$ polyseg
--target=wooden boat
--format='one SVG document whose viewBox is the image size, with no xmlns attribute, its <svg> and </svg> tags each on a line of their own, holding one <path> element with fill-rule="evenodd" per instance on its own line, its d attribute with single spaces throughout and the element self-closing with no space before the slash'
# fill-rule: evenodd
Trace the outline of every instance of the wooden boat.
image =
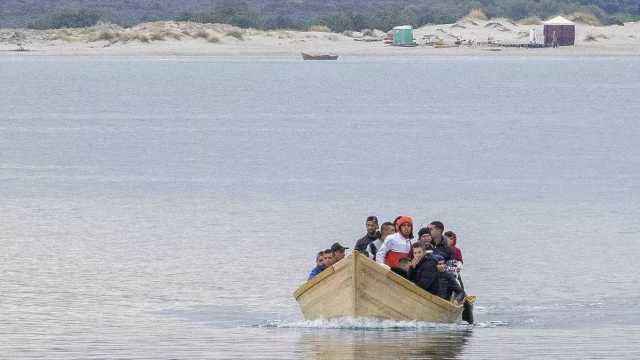
<svg viewBox="0 0 640 360">
<path fill-rule="evenodd" d="M 450 323 L 458 321 L 463 311 L 463 306 L 454 304 L 426 291 L 387 268 L 378 264 L 362 254 L 354 252 L 301 286 L 293 293 L 300 306 L 305 319 L 310 320 L 321 318 L 350 317 L 362 317 L 409 321 L 413 320 Z M 466 300 L 473 303 L 476 299 L 470 295 Z"/>
<path fill-rule="evenodd" d="M 305 60 L 336 60 L 338 59 L 338 55 L 332 54 L 314 54 L 302 52 L 301 54 L 304 61 Z"/>
</svg>

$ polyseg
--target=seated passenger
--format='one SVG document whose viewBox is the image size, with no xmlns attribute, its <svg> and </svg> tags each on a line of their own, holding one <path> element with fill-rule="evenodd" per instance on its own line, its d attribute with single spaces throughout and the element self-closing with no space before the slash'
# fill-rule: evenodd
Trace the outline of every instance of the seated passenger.
<svg viewBox="0 0 640 360">
<path fill-rule="evenodd" d="M 395 232 L 393 223 L 389 222 L 384 222 L 380 227 L 380 237 L 376 240 L 372 242 L 367 246 L 367 250 L 371 259 L 375 261 L 377 252 L 381 248 L 382 244 L 387 237 Z"/>
<path fill-rule="evenodd" d="M 376 262 L 385 264 L 392 268 L 399 266 L 399 259 L 406 257 L 410 257 L 413 235 L 413 225 L 412 218 L 408 216 L 401 216 L 396 223 L 396 233 L 388 236 L 384 241 L 376 256 Z"/>
<path fill-rule="evenodd" d="M 391 268 L 392 271 L 406 279 L 409 279 L 409 275 L 411 268 L 411 259 L 410 259 L 406 257 L 399 260 L 399 267 Z"/>
<path fill-rule="evenodd" d="M 361 238 L 357 240 L 353 250 L 359 251 L 367 249 L 368 245 L 379 238 L 379 234 L 377 233 L 378 227 L 378 218 L 375 216 L 368 216 L 365 223 L 366 227 L 366 234 Z"/>
<path fill-rule="evenodd" d="M 434 254 L 437 254 L 443 257 L 447 261 L 452 259 L 452 251 L 449 245 L 447 239 L 443 235 L 444 230 L 444 226 L 442 222 L 438 221 L 432 221 L 429 226 L 430 232 L 432 239 L 431 243 L 432 243 L 434 250 Z"/>
<path fill-rule="evenodd" d="M 449 239 L 449 246 L 451 247 L 453 255 L 453 259 L 458 261 L 463 262 L 461 251 L 457 246 L 457 235 L 452 231 L 448 231 L 443 234 Z"/>
<path fill-rule="evenodd" d="M 418 242 L 419 242 L 424 245 L 429 244 L 431 243 L 432 239 L 429 228 L 425 227 L 424 227 L 419 230 L 418 235 Z"/>
<path fill-rule="evenodd" d="M 438 277 L 437 264 L 439 259 L 443 259 L 440 256 L 431 254 L 425 254 L 415 267 L 412 277 L 413 281 L 421 288 L 437 296 L 438 286 Z"/>
<path fill-rule="evenodd" d="M 466 295 L 464 291 L 458 282 L 455 276 L 452 272 L 446 271 L 446 264 L 444 259 L 440 258 L 437 264 L 438 278 L 437 291 L 437 295 L 442 298 L 449 301 L 453 301 L 454 304 L 462 304 Z"/>
<path fill-rule="evenodd" d="M 425 251 L 423 246 L 421 243 L 417 242 L 412 245 L 412 252 L 413 258 L 411 259 L 410 268 L 408 272 L 409 274 L 409 279 L 413 281 L 415 280 L 415 271 L 417 264 L 421 261 L 425 254 Z"/>
<path fill-rule="evenodd" d="M 312 279 L 325 269 L 324 262 L 324 251 L 320 251 L 317 255 L 316 260 L 316 267 L 313 268 L 310 273 L 308 277 L 308 281 Z"/>
<path fill-rule="evenodd" d="M 333 265 L 334 261 L 333 262 L 333 257 L 331 249 L 327 249 L 323 251 L 324 255 L 324 267 L 327 268 Z"/>
<path fill-rule="evenodd" d="M 345 257 L 345 250 L 349 248 L 348 247 L 344 247 L 340 244 L 337 242 L 331 246 L 331 250 L 333 259 L 333 264 L 334 264 L 341 260 Z"/>
</svg>

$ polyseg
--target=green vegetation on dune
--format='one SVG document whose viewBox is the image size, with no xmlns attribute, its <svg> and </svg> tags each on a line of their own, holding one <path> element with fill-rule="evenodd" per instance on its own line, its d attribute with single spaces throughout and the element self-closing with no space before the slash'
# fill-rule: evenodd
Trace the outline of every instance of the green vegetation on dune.
<svg viewBox="0 0 640 360">
<path fill-rule="evenodd" d="M 340 0 L 186 0 L 179 1 L 163 0 L 3 0 L 0 4 L 0 27 L 64 28 L 89 26 L 101 21 L 128 26 L 139 23 L 160 20 L 177 20 L 207 23 L 227 23 L 241 27 L 251 27 L 263 29 L 288 28 L 293 29 L 305 29 L 314 25 L 324 25 L 334 31 L 357 30 L 372 28 L 386 30 L 397 24 L 408 24 L 419 26 L 428 23 L 451 23 L 475 9 L 481 10 L 473 16 L 504 17 L 529 22 L 536 18 L 544 19 L 557 14 L 574 15 L 575 20 L 591 24 L 611 24 L 640 19 L 640 0 L 417 0 L 354 0 L 347 2 Z"/>
</svg>

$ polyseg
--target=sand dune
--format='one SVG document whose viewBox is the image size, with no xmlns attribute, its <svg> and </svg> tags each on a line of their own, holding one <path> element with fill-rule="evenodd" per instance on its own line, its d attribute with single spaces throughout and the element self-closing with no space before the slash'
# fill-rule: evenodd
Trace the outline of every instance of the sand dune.
<svg viewBox="0 0 640 360">
<path fill-rule="evenodd" d="M 108 24 L 101 24 L 89 28 L 46 30 L 0 29 L 0 56 L 17 55 L 14 51 L 20 45 L 28 51 L 18 53 L 25 56 L 50 55 L 137 55 L 232 56 L 299 56 L 300 51 L 313 52 L 330 52 L 345 56 L 379 56 L 476 55 L 489 54 L 486 49 L 496 47 L 487 43 L 506 43 L 527 42 L 530 29 L 534 28 L 541 35 L 542 25 L 519 24 L 507 19 L 497 19 L 483 20 L 466 18 L 452 24 L 428 25 L 415 30 L 414 36 L 419 46 L 412 48 L 403 48 L 386 45 L 381 40 L 385 33 L 373 30 L 367 34 L 352 32 L 341 34 L 319 31 L 292 31 L 284 30 L 266 31 L 251 29 L 243 29 L 223 24 L 204 24 L 170 21 L 146 23 L 129 28 Z M 636 22 L 623 25 L 605 26 L 576 25 L 576 46 L 555 49 L 530 49 L 508 48 L 490 54 L 529 56 L 581 55 L 592 56 L 623 55 L 640 55 L 640 23 Z M 463 45 L 458 47 L 435 48 L 423 44 L 436 41 L 441 44 L 453 45 L 456 40 L 462 41 Z"/>
</svg>

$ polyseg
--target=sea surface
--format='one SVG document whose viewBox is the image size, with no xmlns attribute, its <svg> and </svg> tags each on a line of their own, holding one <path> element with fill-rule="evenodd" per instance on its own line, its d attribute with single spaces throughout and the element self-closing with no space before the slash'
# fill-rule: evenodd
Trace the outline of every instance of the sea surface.
<svg viewBox="0 0 640 360">
<path fill-rule="evenodd" d="M 304 62 L 296 58 L 250 59 L 151 57 L 5 57 L 0 57 L 0 359 L 557 359 L 640 358 L 640 271 L 640 58 L 484 57 L 347 58 L 334 62 Z M 313 267 L 315 253 L 337 241 L 351 247 L 364 233 L 364 219 L 371 214 L 388 221 L 403 213 L 413 216 L 416 228 L 437 219 L 457 233 L 465 261 L 463 276 L 467 292 L 477 295 L 476 326 L 352 319 L 304 321 L 292 294 Z"/>
</svg>

